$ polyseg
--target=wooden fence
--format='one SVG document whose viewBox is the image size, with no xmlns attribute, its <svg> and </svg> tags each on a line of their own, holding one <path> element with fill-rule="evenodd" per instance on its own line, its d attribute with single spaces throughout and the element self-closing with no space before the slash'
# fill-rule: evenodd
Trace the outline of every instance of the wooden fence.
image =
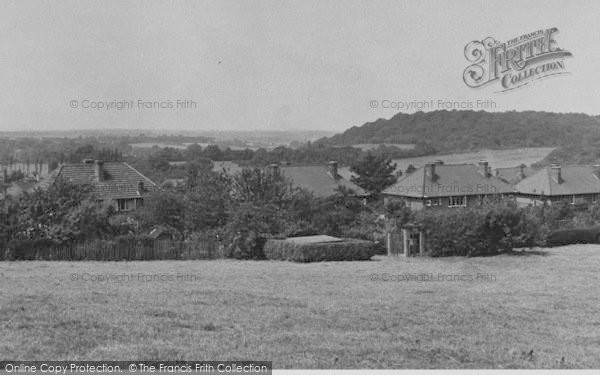
<svg viewBox="0 0 600 375">
<path fill-rule="evenodd" d="M 216 239 L 209 238 L 199 240 L 189 241 L 159 240 L 138 240 L 134 239 L 127 241 L 92 240 L 83 242 L 59 245 L 35 244 L 27 246 L 10 247 L 0 250 L 0 260 L 66 260 L 71 261 L 86 260 L 109 261 L 162 260 L 200 260 L 222 258 L 223 254 L 220 244 Z"/>
</svg>

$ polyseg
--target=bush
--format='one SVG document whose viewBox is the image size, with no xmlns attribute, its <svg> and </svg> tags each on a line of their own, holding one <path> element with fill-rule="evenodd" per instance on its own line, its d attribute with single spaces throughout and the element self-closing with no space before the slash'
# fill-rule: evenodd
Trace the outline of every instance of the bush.
<svg viewBox="0 0 600 375">
<path fill-rule="evenodd" d="M 278 260 L 285 260 L 299 262 L 340 261 L 369 260 L 376 252 L 376 247 L 374 243 L 370 241 L 351 239 L 343 239 L 343 241 L 336 242 L 299 243 L 288 240 L 268 239 L 264 247 L 264 253 L 267 259 Z"/>
<path fill-rule="evenodd" d="M 541 221 L 534 215 L 528 215 L 526 211 L 517 209 L 513 204 L 505 203 L 485 205 L 481 207 L 446 210 L 424 210 L 418 213 L 416 220 L 423 228 L 425 232 L 425 242 L 428 255 L 433 256 L 474 256 L 493 255 L 511 250 L 516 247 L 535 246 L 544 242 L 545 237 Z"/>
<path fill-rule="evenodd" d="M 239 259 L 253 259 L 257 260 L 261 259 L 265 259 L 263 248 L 266 241 L 265 237 L 259 233 L 254 231 L 247 231 L 243 232 L 240 232 L 234 235 L 230 240 L 229 244 L 225 247 L 224 252 L 225 257 Z"/>
</svg>

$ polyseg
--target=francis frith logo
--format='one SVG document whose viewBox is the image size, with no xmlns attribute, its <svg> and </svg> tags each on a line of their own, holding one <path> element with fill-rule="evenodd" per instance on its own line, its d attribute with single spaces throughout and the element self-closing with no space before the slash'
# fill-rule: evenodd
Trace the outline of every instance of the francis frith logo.
<svg viewBox="0 0 600 375">
<path fill-rule="evenodd" d="M 501 87 L 500 92 L 512 90 L 528 84 L 535 80 L 547 77 L 567 74 L 564 58 L 572 55 L 569 51 L 559 48 L 555 38 L 558 28 L 543 29 L 511 39 L 506 42 L 500 42 L 491 37 L 486 38 L 480 41 L 473 41 L 467 44 L 464 51 L 465 58 L 471 63 L 465 70 L 463 74 L 463 79 L 466 85 L 473 88 L 481 87 L 498 81 Z"/>
</svg>

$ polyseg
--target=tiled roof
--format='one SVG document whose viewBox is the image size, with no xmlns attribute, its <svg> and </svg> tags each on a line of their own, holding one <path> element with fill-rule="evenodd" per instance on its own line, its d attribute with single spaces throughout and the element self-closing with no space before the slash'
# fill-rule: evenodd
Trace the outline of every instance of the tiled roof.
<svg viewBox="0 0 600 375">
<path fill-rule="evenodd" d="M 491 175 L 485 176 L 480 172 L 478 166 L 471 164 L 435 164 L 435 174 L 433 180 L 426 172 L 425 167 L 420 167 L 412 173 L 399 179 L 395 184 L 385 189 L 382 194 L 418 198 L 437 197 L 442 197 L 462 195 L 487 195 L 511 193 L 515 191 L 509 184 Z"/>
<path fill-rule="evenodd" d="M 546 167 L 515 185 L 515 189 L 520 193 L 537 195 L 550 196 L 572 195 L 581 194 L 600 193 L 600 178 L 594 172 L 594 166 L 576 165 L 571 166 L 561 166 L 561 178 L 560 182 L 554 177 L 552 172 L 551 167 Z"/>
<path fill-rule="evenodd" d="M 514 185 L 524 179 L 534 174 L 537 170 L 533 168 L 529 167 L 524 167 L 522 173 L 523 171 L 523 176 L 521 176 L 521 167 L 517 166 L 518 167 L 499 168 L 495 169 L 495 176 L 512 185 Z"/>
<path fill-rule="evenodd" d="M 156 184 L 125 162 L 105 162 L 102 166 L 102 181 L 97 181 L 95 177 L 95 165 L 92 163 L 85 163 L 65 164 L 59 167 L 57 177 L 63 178 L 75 184 L 89 184 L 93 186 L 98 198 L 102 200 L 111 199 L 138 198 L 157 190 Z M 138 191 L 138 182 L 142 182 L 144 186 L 144 191 Z"/>
<path fill-rule="evenodd" d="M 338 175 L 338 178 L 333 178 L 326 166 L 316 165 L 308 166 L 280 166 L 280 170 L 283 176 L 291 180 L 292 184 L 298 187 L 304 188 L 312 192 L 319 197 L 326 197 L 335 194 L 337 189 L 341 186 L 345 187 L 354 191 L 357 196 L 364 196 L 369 194 L 366 191 L 350 181 Z"/>
</svg>

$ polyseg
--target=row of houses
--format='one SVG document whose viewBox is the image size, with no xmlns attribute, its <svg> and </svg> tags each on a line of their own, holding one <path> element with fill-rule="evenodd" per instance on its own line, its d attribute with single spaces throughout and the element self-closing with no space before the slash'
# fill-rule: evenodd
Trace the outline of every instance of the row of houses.
<svg viewBox="0 0 600 375">
<path fill-rule="evenodd" d="M 508 196 L 514 198 L 520 205 L 534 205 L 565 200 L 575 205 L 596 203 L 600 195 L 600 165 L 580 165 L 566 166 L 554 165 L 537 170 L 523 166 L 497 169 L 493 173 L 489 164 L 483 160 L 476 164 L 445 164 L 441 161 L 429 163 L 404 176 L 381 193 L 386 200 L 403 199 L 411 209 L 435 209 L 473 206 L 479 204 L 488 197 Z M 81 163 L 63 164 L 51 174 L 52 179 L 60 177 L 77 184 L 87 184 L 92 186 L 100 202 L 114 206 L 117 211 L 124 212 L 134 210 L 142 205 L 145 197 L 159 189 L 176 186 L 183 181 L 167 180 L 160 186 L 125 162 L 104 162 L 97 160 L 85 160 Z M 325 165 L 305 165 L 273 164 L 268 167 L 272 173 L 282 174 L 295 186 L 309 190 L 319 197 L 325 197 L 335 194 L 340 188 L 351 189 L 358 198 L 368 197 L 368 193 L 352 182 L 349 176 L 340 174 L 338 162 L 332 161 Z M 215 167 L 233 173 L 241 168 L 231 163 L 222 165 L 217 163 Z"/>
<path fill-rule="evenodd" d="M 503 196 L 514 197 L 519 205 L 536 205 L 561 201 L 566 201 L 574 205 L 584 205 L 596 203 L 600 194 L 600 165 L 583 165 L 561 166 L 556 164 L 537 170 L 523 166 L 498 169 L 493 173 L 488 163 L 482 160 L 477 164 L 445 164 L 441 161 L 426 164 L 409 175 L 402 178 L 382 192 L 385 199 L 403 198 L 412 209 L 466 207 L 480 204 L 485 198 Z"/>
</svg>

